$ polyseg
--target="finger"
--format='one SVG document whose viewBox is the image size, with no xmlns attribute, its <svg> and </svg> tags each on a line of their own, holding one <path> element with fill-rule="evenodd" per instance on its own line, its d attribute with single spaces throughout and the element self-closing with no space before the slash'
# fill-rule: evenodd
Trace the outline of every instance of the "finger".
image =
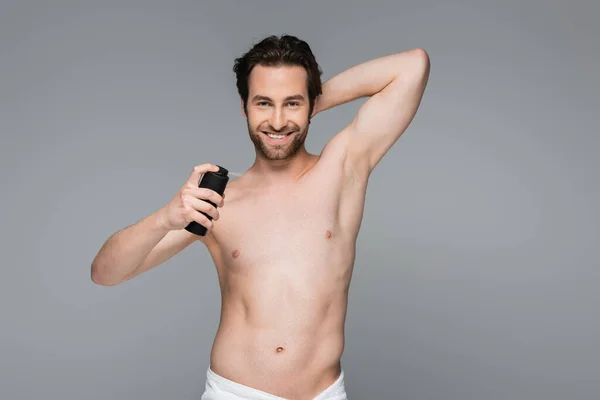
<svg viewBox="0 0 600 400">
<path fill-rule="evenodd" d="M 219 220 L 219 213 L 217 209 L 207 202 L 196 198 L 189 198 L 188 203 L 194 210 L 198 211 L 203 212 L 208 215 L 214 220 Z"/>
<path fill-rule="evenodd" d="M 200 179 L 201 175 L 202 175 L 209 171 L 216 172 L 219 170 L 219 167 L 214 164 L 208 163 L 195 166 L 189 178 L 187 183 L 196 187 L 198 186 Z"/>
<path fill-rule="evenodd" d="M 206 217 L 206 216 L 201 213 L 197 211 L 193 210 L 192 215 L 194 221 L 208 229 L 212 228 L 213 224 L 213 222 Z"/>
<path fill-rule="evenodd" d="M 213 190 L 205 188 L 194 188 L 191 192 L 198 199 L 211 201 L 211 202 L 219 207 L 223 206 L 224 201 L 223 197 Z"/>
</svg>

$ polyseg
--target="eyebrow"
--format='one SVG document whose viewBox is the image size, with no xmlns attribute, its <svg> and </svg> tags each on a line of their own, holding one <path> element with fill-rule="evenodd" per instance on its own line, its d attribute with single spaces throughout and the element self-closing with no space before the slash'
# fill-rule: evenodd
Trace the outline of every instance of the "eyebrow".
<svg viewBox="0 0 600 400">
<path fill-rule="evenodd" d="M 300 94 L 296 94 L 296 95 L 288 96 L 283 100 L 285 101 L 298 100 L 304 101 L 306 99 Z M 262 100 L 265 101 L 273 102 L 273 100 L 267 96 L 259 95 L 257 95 L 252 98 L 252 101 Z"/>
</svg>

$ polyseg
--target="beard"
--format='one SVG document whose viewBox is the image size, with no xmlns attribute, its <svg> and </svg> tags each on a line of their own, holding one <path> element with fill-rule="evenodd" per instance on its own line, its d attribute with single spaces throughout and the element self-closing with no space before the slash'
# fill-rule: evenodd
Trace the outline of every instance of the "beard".
<svg viewBox="0 0 600 400">
<path fill-rule="evenodd" d="M 308 123 L 303 129 L 294 124 L 292 133 L 289 134 L 294 136 L 286 143 L 281 145 L 265 143 L 265 135 L 259 127 L 254 131 L 253 131 L 247 119 L 248 131 L 251 139 L 257 152 L 264 158 L 270 160 L 284 160 L 293 158 L 304 145 L 309 127 Z"/>
</svg>

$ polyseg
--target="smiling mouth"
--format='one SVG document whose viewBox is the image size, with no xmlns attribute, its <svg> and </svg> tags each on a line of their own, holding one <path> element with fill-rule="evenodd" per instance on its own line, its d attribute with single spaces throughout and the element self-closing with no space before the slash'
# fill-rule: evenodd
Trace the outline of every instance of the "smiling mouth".
<svg viewBox="0 0 600 400">
<path fill-rule="evenodd" d="M 282 140 L 286 138 L 288 136 L 294 132 L 290 132 L 286 134 L 274 134 L 263 131 L 261 132 L 270 138 L 270 139 L 277 140 Z"/>
</svg>

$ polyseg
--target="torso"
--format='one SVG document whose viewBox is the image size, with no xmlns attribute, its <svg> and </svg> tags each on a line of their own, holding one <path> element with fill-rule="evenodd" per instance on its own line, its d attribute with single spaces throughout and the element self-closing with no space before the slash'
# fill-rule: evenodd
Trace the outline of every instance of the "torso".
<svg viewBox="0 0 600 400">
<path fill-rule="evenodd" d="M 225 193 L 225 206 L 219 209 L 220 217 L 204 240 L 216 265 L 222 296 L 221 319 L 211 353 L 210 366 L 214 372 L 236 382 L 283 397 L 311 398 L 334 382 L 341 370 L 340 360 L 344 349 L 344 329 L 349 286 L 353 269 L 356 241 L 363 212 L 367 179 L 358 179 L 346 170 L 339 154 L 333 149 L 314 159 L 315 163 L 298 181 L 289 183 L 286 187 L 266 188 L 242 176 L 229 184 Z"/>
</svg>

